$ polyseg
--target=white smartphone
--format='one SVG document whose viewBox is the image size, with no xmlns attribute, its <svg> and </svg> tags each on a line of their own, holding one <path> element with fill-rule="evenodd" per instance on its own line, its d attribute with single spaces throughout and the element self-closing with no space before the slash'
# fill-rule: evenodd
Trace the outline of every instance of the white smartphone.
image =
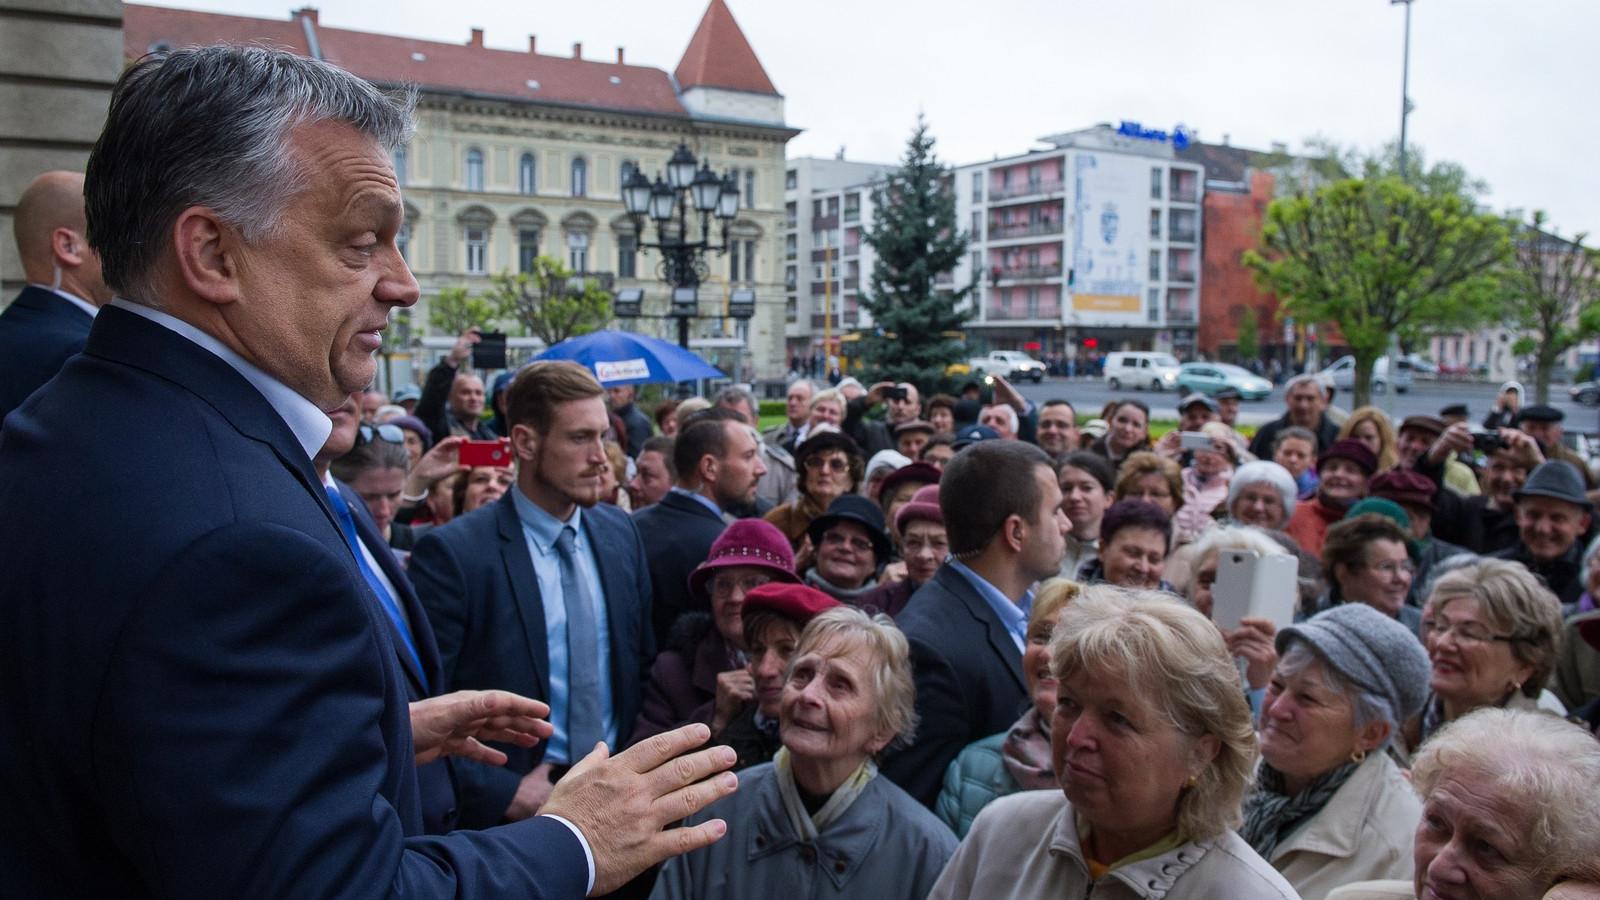
<svg viewBox="0 0 1600 900">
<path fill-rule="evenodd" d="M 1225 631 L 1237 628 L 1244 617 L 1267 619 L 1280 629 L 1293 623 L 1298 597 L 1298 559 L 1286 553 L 1262 556 L 1253 551 L 1241 550 L 1224 550 L 1219 553 L 1217 576 L 1213 586 L 1213 604 L 1212 617 L 1217 626 Z"/>
<path fill-rule="evenodd" d="M 1213 441 L 1210 436 L 1202 432 L 1180 431 L 1179 444 L 1181 450 L 1212 449 Z"/>
</svg>

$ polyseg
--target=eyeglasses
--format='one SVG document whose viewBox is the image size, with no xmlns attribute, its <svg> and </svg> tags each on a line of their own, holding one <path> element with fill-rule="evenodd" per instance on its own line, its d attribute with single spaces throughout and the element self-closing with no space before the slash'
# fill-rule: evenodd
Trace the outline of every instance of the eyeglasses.
<svg viewBox="0 0 1600 900">
<path fill-rule="evenodd" d="M 366 444 L 376 439 L 395 444 L 404 444 L 404 432 L 399 426 L 387 424 L 379 425 L 361 425 L 359 429 L 359 443 Z"/>
<path fill-rule="evenodd" d="M 847 459 L 840 457 L 824 457 L 813 455 L 806 458 L 805 465 L 808 469 L 821 469 L 825 467 L 835 473 L 847 471 L 849 464 Z"/>
<path fill-rule="evenodd" d="M 924 549 L 931 549 L 933 553 L 941 557 L 948 552 L 948 540 L 927 540 L 919 538 L 906 538 L 903 543 L 907 552 L 912 553 L 920 552 Z"/>
<path fill-rule="evenodd" d="M 750 593 L 756 588 L 771 582 L 771 577 L 760 575 L 754 575 L 737 578 L 731 576 L 717 575 L 710 580 L 710 592 L 714 597 L 725 598 L 732 596 L 736 589 L 741 595 Z"/>
<path fill-rule="evenodd" d="M 1433 636 L 1440 637 L 1453 633 L 1459 643 L 1515 642 L 1520 639 L 1513 635 L 1499 635 L 1491 633 L 1485 626 L 1472 621 L 1456 623 L 1442 617 L 1422 620 L 1422 629 Z"/>
<path fill-rule="evenodd" d="M 1364 567 L 1371 571 L 1375 571 L 1388 576 L 1393 576 L 1402 572 L 1408 575 L 1414 575 L 1416 570 L 1415 565 L 1408 560 L 1403 561 L 1392 561 L 1376 564 L 1368 564 Z"/>
<path fill-rule="evenodd" d="M 868 553 L 874 550 L 873 544 L 869 541 L 861 538 L 854 538 L 844 533 L 837 531 L 829 531 L 824 534 L 822 541 L 823 546 L 846 546 L 857 552 Z"/>
</svg>

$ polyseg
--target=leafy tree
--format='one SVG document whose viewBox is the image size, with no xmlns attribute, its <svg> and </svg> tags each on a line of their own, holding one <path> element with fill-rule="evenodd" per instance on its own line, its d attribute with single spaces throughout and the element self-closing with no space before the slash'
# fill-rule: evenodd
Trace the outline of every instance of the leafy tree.
<svg viewBox="0 0 1600 900">
<path fill-rule="evenodd" d="M 868 291 L 861 301 L 873 318 L 877 331 L 862 336 L 861 357 L 875 378 L 932 386 L 942 379 L 947 366 L 963 357 L 966 345 L 948 334 L 962 328 L 970 314 L 958 308 L 972 288 L 941 288 L 935 284 L 938 275 L 952 272 L 967 250 L 968 238 L 957 226 L 951 171 L 933 155 L 934 140 L 920 115 L 899 169 L 873 186 L 874 222 L 863 237 L 876 254 Z"/>
<path fill-rule="evenodd" d="M 1509 253 L 1509 235 L 1504 221 L 1475 211 L 1470 201 L 1459 193 L 1432 193 L 1390 176 L 1364 180 L 1347 179 L 1298 196 L 1277 199 L 1269 206 L 1262 236 L 1262 252 L 1249 251 L 1244 258 L 1262 286 L 1282 298 L 1281 311 L 1299 321 L 1332 323 L 1342 332 L 1355 358 L 1355 405 L 1370 402 L 1372 373 L 1393 336 L 1410 343 L 1428 334 L 1468 329 L 1488 319 L 1498 306 L 1499 269 Z"/>
<path fill-rule="evenodd" d="M 1489 186 L 1485 181 L 1472 177 L 1460 164 L 1448 161 L 1429 164 L 1422 149 L 1414 144 L 1407 144 L 1405 172 L 1400 169 L 1398 141 L 1389 142 L 1374 153 L 1342 145 L 1326 136 L 1317 135 L 1305 140 L 1299 155 L 1278 150 L 1255 154 L 1251 165 L 1274 174 L 1277 197 L 1311 192 L 1339 181 L 1355 178 L 1374 180 L 1385 177 L 1397 177 L 1430 195 L 1458 195 L 1476 202 L 1488 194 Z"/>
<path fill-rule="evenodd" d="M 1513 344 L 1513 354 L 1534 356 L 1536 403 L 1548 403 L 1551 373 L 1562 354 L 1600 332 L 1600 250 L 1584 247 L 1585 234 L 1580 233 L 1570 242 L 1545 229 L 1545 213 L 1535 212 L 1530 223 L 1518 225 L 1511 263 L 1507 270 L 1505 306 L 1511 311 L 1512 320 L 1525 334 Z"/>
<path fill-rule="evenodd" d="M 516 320 L 526 332 L 552 346 L 568 338 L 590 333 L 604 327 L 612 319 L 612 296 L 595 278 L 575 278 L 573 272 L 552 256 L 540 256 L 535 259 L 531 273 L 504 273 L 491 277 L 492 286 L 486 295 L 497 307 L 501 315 Z"/>
<path fill-rule="evenodd" d="M 1259 359 L 1260 353 L 1260 339 L 1258 315 L 1255 306 L 1246 306 L 1237 331 L 1237 352 L 1241 363 L 1246 364 Z"/>
<path fill-rule="evenodd" d="M 443 289 L 429 301 L 428 322 L 430 327 L 446 335 L 459 335 L 474 326 L 487 330 L 489 325 L 498 315 L 497 303 L 478 297 L 469 297 L 465 288 L 452 287 Z"/>
</svg>

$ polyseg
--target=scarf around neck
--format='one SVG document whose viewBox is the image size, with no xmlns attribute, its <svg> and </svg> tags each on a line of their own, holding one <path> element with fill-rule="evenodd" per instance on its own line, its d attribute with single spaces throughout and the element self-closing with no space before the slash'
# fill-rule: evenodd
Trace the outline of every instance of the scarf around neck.
<svg viewBox="0 0 1600 900">
<path fill-rule="evenodd" d="M 817 589 L 842 602 L 855 606 L 860 606 L 860 602 L 863 597 L 878 587 L 876 579 L 870 579 L 863 586 L 853 589 L 845 588 L 835 585 L 820 575 L 814 567 L 805 572 L 805 580 L 806 584 Z"/>
<path fill-rule="evenodd" d="M 792 757 L 787 747 L 781 747 L 773 759 L 778 789 L 785 816 L 802 843 L 814 843 L 820 832 L 842 816 L 878 774 L 876 764 L 869 758 L 831 794 L 828 800 L 814 815 L 808 813 L 794 778 Z"/>
<path fill-rule="evenodd" d="M 1037 709 L 1030 707 L 1008 732 L 1002 742 L 1001 753 L 1003 764 L 1022 790 L 1039 790 L 1059 787 L 1054 773 L 1048 721 L 1040 718 Z"/>
<path fill-rule="evenodd" d="M 1243 805 L 1244 823 L 1238 833 L 1264 859 L 1270 860 L 1277 846 L 1307 819 L 1319 812 L 1360 765 L 1356 761 L 1347 762 L 1315 779 L 1298 794 L 1292 797 L 1286 795 L 1283 775 L 1263 760 L 1261 764 L 1256 790 L 1246 798 Z"/>
</svg>

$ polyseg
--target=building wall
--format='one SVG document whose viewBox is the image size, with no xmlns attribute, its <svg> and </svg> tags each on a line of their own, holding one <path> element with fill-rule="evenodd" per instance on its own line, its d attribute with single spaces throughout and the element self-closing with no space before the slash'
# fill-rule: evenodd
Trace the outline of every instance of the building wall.
<svg viewBox="0 0 1600 900">
<path fill-rule="evenodd" d="M 1251 272 L 1243 266 L 1242 257 L 1246 251 L 1257 248 L 1267 208 L 1273 198 L 1274 180 L 1270 174 L 1252 169 L 1248 174 L 1248 191 L 1208 188 L 1205 194 L 1203 224 L 1203 274 L 1200 291 L 1199 351 L 1212 359 L 1229 354 L 1237 343 L 1238 327 L 1247 308 L 1256 309 L 1261 345 L 1281 344 L 1283 324 L 1276 319 L 1278 300 L 1258 287 Z"/>
<path fill-rule="evenodd" d="M 13 211 L 22 192 L 39 173 L 55 169 L 82 171 L 103 124 L 112 86 L 121 70 L 123 51 L 122 0 L 0 0 L 0 304 L 8 303 L 25 282 L 13 237 Z"/>
</svg>

